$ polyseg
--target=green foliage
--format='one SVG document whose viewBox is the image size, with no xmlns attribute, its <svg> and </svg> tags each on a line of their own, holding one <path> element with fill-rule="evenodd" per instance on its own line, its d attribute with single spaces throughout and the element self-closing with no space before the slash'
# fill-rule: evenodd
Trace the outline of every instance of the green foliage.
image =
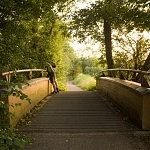
<svg viewBox="0 0 150 150">
<path fill-rule="evenodd" d="M 72 67 L 70 71 L 69 78 L 71 80 L 75 78 L 78 74 L 83 73 L 82 64 L 82 62 L 80 58 L 75 58 L 75 59 L 72 64 Z"/>
<path fill-rule="evenodd" d="M 75 12 L 73 18 L 72 25 L 72 29 L 76 29 L 76 31 L 74 35 L 79 37 L 82 41 L 83 40 L 88 36 L 92 37 L 96 40 L 100 42 L 105 44 L 107 65 L 109 67 L 113 67 L 112 53 L 112 49 L 111 45 L 112 43 L 111 38 L 111 30 L 118 30 L 123 31 L 121 30 L 127 28 L 127 32 L 129 32 L 135 28 L 139 30 L 143 30 L 145 29 L 149 30 L 150 28 L 149 24 L 150 24 L 149 2 L 145 0 L 138 0 L 140 1 L 132 0 L 103 0 L 99 1 L 96 1 L 95 3 L 88 7 Z"/>
<path fill-rule="evenodd" d="M 66 26 L 58 19 L 57 13 L 54 8 L 56 7 L 60 7 L 68 0 L 42 0 L 38 1 L 32 0 L 2 0 L 0 3 L 0 54 L 0 72 L 4 72 L 13 70 L 17 69 L 38 68 L 44 68 L 46 61 L 52 61 L 56 62 L 58 70 L 57 73 L 60 84 L 62 89 L 65 89 L 65 86 L 64 86 L 69 67 L 65 60 L 67 54 L 69 62 L 69 47 L 67 42 L 68 40 L 68 35 Z M 0 106 L 0 111 L 4 114 L 0 116 L 3 116 L 8 110 L 9 106 L 5 103 L 5 99 L 7 99 L 7 96 L 11 94 L 18 97 L 22 100 L 26 100 L 30 102 L 30 100 L 21 90 L 22 86 L 19 79 L 13 78 L 14 84 L 13 82 L 9 83 L 2 80 L 0 80 L 0 88 L 5 89 L 2 95 L 1 93 Z M 10 129 L 2 129 L 0 132 L 0 149 L 4 150 L 13 149 L 23 149 L 23 147 L 26 142 L 25 137 L 21 136 L 14 131 Z M 4 115 L 8 118 L 9 113 Z M 21 104 L 16 104 L 17 106 Z"/>
<path fill-rule="evenodd" d="M 57 76 L 60 83 L 60 88 L 65 89 L 64 86 L 70 67 L 69 63 L 71 63 L 71 59 L 73 52 L 71 52 L 68 42 L 68 36 L 67 26 L 58 18 L 57 11 L 62 9 L 66 4 L 70 2 L 70 0 L 50 0 L 52 1 L 46 0 L 37 1 L 31 0 L 23 0 L 19 1 L 13 0 L 5 0 L 0 2 L 1 7 L 0 12 L 0 54 L 1 52 L 0 59 L 0 68 L 1 72 L 4 72 L 17 69 L 38 68 L 44 68 L 47 61 L 54 62 L 57 64 Z"/>
<path fill-rule="evenodd" d="M 126 24 L 129 30 L 133 29 L 134 27 L 141 30 L 146 29 L 146 30 L 150 30 L 150 25 L 149 27 L 150 21 L 150 8 L 149 10 L 150 5 L 149 1 L 145 0 L 128 0 L 127 2 L 127 6 L 129 9 L 125 14 L 124 18 L 125 18 L 127 24 Z"/>
<path fill-rule="evenodd" d="M 22 100 L 25 100 L 29 102 L 30 103 L 31 103 L 31 99 L 25 94 L 22 91 L 22 84 L 20 83 L 21 81 L 18 83 L 11 82 L 11 83 L 8 82 L 4 80 L 0 79 L 0 89 L 1 87 L 0 92 L 0 118 L 1 124 L 0 122 L 0 127 L 5 128 L 10 126 L 9 122 L 9 118 L 14 116 L 13 115 L 13 114 L 9 112 L 9 107 L 8 96 L 12 95 L 13 96 L 19 97 L 21 101 Z M 11 105 L 11 107 L 15 107 L 20 106 L 20 103 L 15 103 L 17 104 Z"/>
<path fill-rule="evenodd" d="M 64 61 L 66 68 L 66 73 L 69 79 L 69 77 L 70 73 L 73 68 L 74 63 L 77 57 L 74 52 L 73 48 L 71 47 L 70 47 L 69 43 L 66 43 L 64 46 Z"/>
<path fill-rule="evenodd" d="M 92 76 L 95 76 L 99 70 L 100 68 L 100 64 L 98 58 L 93 58 L 95 57 L 91 58 L 82 58 L 81 61 L 82 59 L 82 64 L 83 72 L 84 74 L 88 74 Z"/>
<path fill-rule="evenodd" d="M 79 74 L 84 73 L 82 74 L 87 74 L 93 76 L 93 77 L 96 76 L 100 69 L 101 70 L 103 68 L 104 64 L 100 62 L 102 62 L 102 60 L 92 57 L 94 58 L 84 58 L 80 57 L 82 58 L 76 58 L 74 62 L 73 63 L 73 67 L 70 73 L 71 78 L 72 76 L 71 80 L 72 79 L 76 78 Z"/>
<path fill-rule="evenodd" d="M 0 58 L 1 62 L 0 65 L 0 69 L 3 72 L 16 69 L 31 68 L 39 68 L 44 67 L 44 63 L 49 59 L 48 51 L 50 51 L 50 39 L 52 35 L 53 26 L 58 17 L 55 11 L 54 12 L 54 7 L 59 4 L 59 8 L 64 2 L 65 4 L 66 0 L 59 0 L 53 1 L 43 0 L 39 1 L 29 0 L 23 0 L 19 1 L 13 0 L 5 0 L 0 2 L 0 7 L 1 5 L 0 14 L 0 50 L 1 54 Z M 66 29 L 61 26 L 58 30 L 62 30 L 64 35 Z"/>
<path fill-rule="evenodd" d="M 98 67 L 88 67 L 88 65 L 85 69 L 85 73 L 91 75 L 92 77 L 96 76 L 101 69 Z"/>
<path fill-rule="evenodd" d="M 58 82 L 58 83 L 60 90 L 66 90 L 66 87 L 65 87 L 68 75 L 71 68 L 71 65 L 73 60 L 74 54 L 73 55 L 73 50 L 69 45 L 68 41 L 67 32 L 61 29 L 65 29 L 66 27 L 61 21 L 57 20 L 53 25 L 53 28 L 52 33 L 50 37 L 49 44 L 49 49 L 47 50 L 48 58 L 47 62 L 53 62 L 55 63 L 57 67 L 56 68 L 56 75 Z"/>
<path fill-rule="evenodd" d="M 26 94 L 25 94 L 21 91 L 22 87 L 21 83 L 14 83 L 12 82 L 10 83 L 4 80 L 0 79 L 0 85 L 1 89 L 0 94 L 0 122 L 1 120 L 0 127 L 0 149 L 4 150 L 13 149 L 11 150 L 23 149 L 25 144 L 28 143 L 29 143 L 29 141 L 27 137 L 20 134 L 17 134 L 15 130 L 11 128 L 10 127 L 9 122 L 9 118 L 13 116 L 14 115 L 10 113 L 9 110 L 8 96 L 11 95 L 18 97 L 22 100 L 26 100 L 30 102 L 30 100 Z M 16 103 L 16 104 L 11 106 L 11 107 L 15 107 L 20 106 L 20 103 Z"/>
<path fill-rule="evenodd" d="M 8 128 L 10 129 L 0 129 L 0 149 L 3 150 L 23 150 L 25 145 L 26 144 L 30 142 L 30 140 L 25 136 L 18 133 L 16 133 L 16 131 L 12 129 Z"/>
<path fill-rule="evenodd" d="M 77 85 L 83 89 L 85 90 L 92 91 L 96 89 L 96 81 L 93 76 L 92 78 L 90 75 L 80 74 L 73 80 L 73 83 Z"/>
<path fill-rule="evenodd" d="M 115 53 L 114 51 L 114 55 L 115 67 L 118 68 L 126 68 L 141 69 L 148 55 L 149 51 L 150 41 L 149 39 L 145 39 L 143 35 L 144 35 L 143 33 L 135 32 L 131 32 L 127 34 L 116 34 L 116 42 L 118 45 L 113 49 L 116 49 Z"/>
</svg>

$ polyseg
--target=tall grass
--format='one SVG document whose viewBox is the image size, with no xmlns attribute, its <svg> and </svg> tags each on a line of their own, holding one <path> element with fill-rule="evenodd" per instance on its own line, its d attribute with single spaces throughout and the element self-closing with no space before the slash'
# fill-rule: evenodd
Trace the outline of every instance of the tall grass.
<svg viewBox="0 0 150 150">
<path fill-rule="evenodd" d="M 85 90 L 92 91 L 96 89 L 96 79 L 95 81 L 94 77 L 92 77 L 89 75 L 83 74 L 79 74 L 73 81 L 73 83 Z"/>
</svg>

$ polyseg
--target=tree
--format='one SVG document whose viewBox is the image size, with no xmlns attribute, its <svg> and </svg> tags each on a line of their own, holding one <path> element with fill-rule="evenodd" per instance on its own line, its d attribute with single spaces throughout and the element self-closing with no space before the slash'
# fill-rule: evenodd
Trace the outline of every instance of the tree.
<svg viewBox="0 0 150 150">
<path fill-rule="evenodd" d="M 113 40 L 114 40 L 116 45 L 114 48 L 114 54 L 115 66 L 121 68 L 126 68 L 141 69 L 142 65 L 144 64 L 145 60 L 148 55 L 148 53 L 150 46 L 150 39 L 146 39 L 144 38 L 144 34 L 136 31 L 125 34 L 125 33 L 123 34 L 118 32 L 114 35 L 113 36 Z"/>
<path fill-rule="evenodd" d="M 149 3 L 145 6 L 144 4 L 144 0 L 143 1 L 141 0 L 137 8 L 135 2 L 136 1 L 128 0 L 130 1 L 122 0 L 100 0 L 95 2 L 95 4 L 91 4 L 91 7 L 86 8 L 79 11 L 74 15 L 74 18 L 73 27 L 78 29 L 77 34 L 82 38 L 83 38 L 89 35 L 93 37 L 93 38 L 97 40 L 105 43 L 106 56 L 107 64 L 108 68 L 113 68 L 112 47 L 112 39 L 111 35 L 113 30 L 117 29 L 121 30 L 122 28 L 123 27 L 129 29 L 126 31 L 129 31 L 136 27 L 142 29 L 149 28 L 148 23 L 150 19 L 150 15 L 149 15 L 148 11 L 144 11 L 147 5 L 148 7 Z M 140 9 L 140 8 L 142 4 L 142 9 Z M 143 18 L 142 16 L 144 16 L 144 20 Z M 103 30 L 103 34 L 102 36 L 102 32 Z M 143 21 L 145 20 L 146 22 Z"/>
<path fill-rule="evenodd" d="M 0 72 L 4 72 L 6 71 L 18 69 L 37 68 L 44 68 L 46 62 L 51 60 L 57 64 L 58 72 L 57 72 L 59 80 L 63 86 L 63 90 L 67 74 L 67 68 L 65 62 L 65 51 L 67 43 L 69 39 L 67 28 L 65 24 L 59 19 L 58 12 L 59 8 L 63 8 L 67 3 L 72 0 L 50 0 L 52 1 L 46 0 L 37 1 L 31 0 L 19 0 L 21 1 L 13 0 L 4 0 L 0 2 L 0 53 L 1 51 L 0 60 Z"/>
<path fill-rule="evenodd" d="M 127 5 L 128 9 L 129 8 L 127 12 L 125 13 L 124 18 L 126 21 L 126 25 L 129 30 L 133 30 L 131 29 L 136 28 L 140 30 L 144 30 L 144 29 L 149 31 L 150 29 L 150 25 L 149 27 L 150 21 L 150 4 L 148 0 L 128 0 L 126 5 Z"/>
<path fill-rule="evenodd" d="M 94 4 L 91 5 L 91 7 L 84 9 L 80 10 L 74 17 L 74 23 L 76 27 L 80 29 L 78 32 L 78 34 L 82 36 L 83 32 L 87 32 L 88 33 L 83 35 L 87 36 L 85 35 L 90 35 L 95 39 L 101 42 L 103 42 L 105 43 L 106 55 L 107 64 L 108 68 L 113 68 L 112 48 L 111 38 L 112 28 L 113 25 L 116 25 L 116 20 L 119 19 L 120 16 L 118 12 L 122 10 L 123 12 L 124 8 L 122 4 L 121 6 L 122 0 L 121 2 L 116 0 L 117 1 L 106 0 L 104 1 L 98 1 Z M 114 19 L 114 16 L 118 17 Z M 101 29 L 103 25 L 103 30 L 101 30 Z M 103 34 L 105 35 L 102 35 Z"/>
<path fill-rule="evenodd" d="M 49 37 L 51 29 L 53 23 L 58 17 L 55 11 L 54 12 L 54 7 L 58 6 L 60 7 L 68 0 L 50 0 L 52 1 L 44 0 L 39 1 L 29 0 L 2 0 L 4 1 L 0 1 L 0 49 L 1 55 L 0 57 L 1 63 L 0 67 L 2 71 L 6 71 L 9 70 L 33 67 L 39 67 L 43 66 L 44 60 L 42 57 L 46 57 L 47 41 Z"/>
<path fill-rule="evenodd" d="M 54 11 L 54 7 L 59 4 L 59 6 L 67 1 L 65 0 L 30 0 L 2 0 L 0 3 L 0 54 L 0 87 L 4 88 L 8 87 L 10 89 L 6 91 L 3 89 L 6 94 L 1 93 L 0 108 L 3 113 L 0 115 L 4 118 L 7 113 L 5 109 L 8 109 L 10 107 L 2 100 L 6 100 L 4 98 L 13 93 L 23 99 L 30 100 L 20 91 L 18 91 L 18 87 L 16 90 L 16 83 L 10 83 L 2 80 L 2 72 L 17 69 L 21 69 L 31 67 L 44 67 L 44 63 L 50 59 L 58 62 L 59 74 L 59 78 L 61 82 L 64 81 L 60 78 L 65 78 L 65 66 L 63 60 L 65 56 L 64 51 L 64 45 L 68 39 L 67 35 L 64 35 L 67 33 L 66 26 L 59 20 L 57 15 Z M 14 130 L 6 128 L 6 130 L 1 121 L 0 124 L 3 129 L 0 130 L 0 149 L 22 149 L 27 142 L 25 137 L 17 134 L 16 135 Z M 10 86 L 13 85 L 13 87 Z"/>
</svg>

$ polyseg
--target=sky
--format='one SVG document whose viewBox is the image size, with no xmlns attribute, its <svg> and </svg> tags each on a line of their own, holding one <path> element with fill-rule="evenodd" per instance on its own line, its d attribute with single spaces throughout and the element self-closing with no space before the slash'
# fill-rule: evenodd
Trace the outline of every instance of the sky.
<svg viewBox="0 0 150 150">
<path fill-rule="evenodd" d="M 93 40 L 89 38 L 86 39 L 85 42 L 80 42 L 76 39 L 74 37 L 70 43 L 70 45 L 74 50 L 77 56 L 80 57 L 95 57 L 99 58 L 101 54 L 100 53 L 100 43 L 97 43 Z"/>
<path fill-rule="evenodd" d="M 100 57 L 100 45 L 101 44 L 97 43 L 89 37 L 87 37 L 84 42 L 78 42 L 80 41 L 76 38 L 72 38 L 71 43 L 70 41 L 70 46 L 74 49 L 76 54 L 77 54 L 78 57 L 98 57 L 96 58 Z M 90 6 L 90 4 L 95 2 L 95 0 L 80 0 L 80 2 L 77 2 L 75 8 L 75 10 L 79 9 L 83 9 L 89 6 Z"/>
<path fill-rule="evenodd" d="M 74 50 L 75 52 L 78 57 L 93 57 L 100 58 L 101 54 L 100 50 L 101 48 L 101 44 L 96 42 L 97 41 L 92 40 L 89 36 L 84 42 L 80 42 L 75 38 L 74 37 L 70 43 L 70 45 Z M 150 32 L 146 32 L 146 31 L 142 33 L 138 33 L 137 35 L 137 31 L 131 31 L 133 32 L 129 33 L 130 37 L 136 41 L 140 38 L 139 34 L 144 35 L 142 36 L 146 39 L 149 39 L 150 41 Z M 113 44 L 115 47 L 115 49 L 117 45 L 118 46 L 116 42 L 113 42 Z M 123 50 L 118 47 L 117 50 L 121 51 Z M 123 35 L 121 36 L 125 38 L 125 36 Z M 129 49 L 131 48 L 130 46 Z"/>
</svg>

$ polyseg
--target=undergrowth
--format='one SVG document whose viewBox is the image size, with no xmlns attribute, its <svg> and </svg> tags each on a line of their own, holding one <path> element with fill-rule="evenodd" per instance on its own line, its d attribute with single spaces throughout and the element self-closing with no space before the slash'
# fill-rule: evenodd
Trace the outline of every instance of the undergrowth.
<svg viewBox="0 0 150 150">
<path fill-rule="evenodd" d="M 73 81 L 73 83 L 85 90 L 92 91 L 96 89 L 96 79 L 95 81 L 94 77 L 92 77 L 89 75 L 83 74 L 79 74 Z"/>
</svg>

